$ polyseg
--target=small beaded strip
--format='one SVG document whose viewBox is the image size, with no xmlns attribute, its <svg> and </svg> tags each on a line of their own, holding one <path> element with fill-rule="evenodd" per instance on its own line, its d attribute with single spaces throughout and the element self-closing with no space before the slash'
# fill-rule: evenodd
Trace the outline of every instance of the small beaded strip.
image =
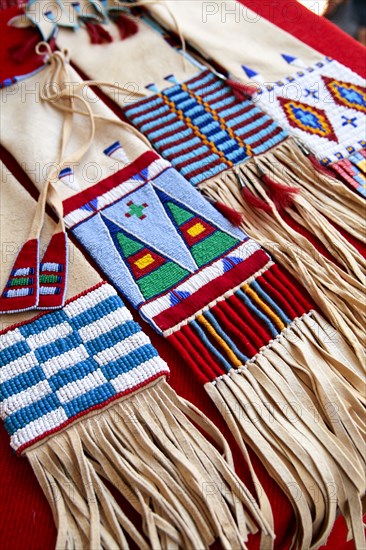
<svg viewBox="0 0 366 550">
<path fill-rule="evenodd" d="M 158 355 L 147 336 L 143 333 L 113 288 L 107 284 L 102 284 L 67 303 L 62 310 L 44 314 L 35 319 L 11 329 L 0 335 L 0 414 L 11 437 L 11 446 L 19 452 L 36 441 L 64 427 L 81 416 L 145 385 L 152 380 L 169 372 L 167 365 Z"/>
</svg>

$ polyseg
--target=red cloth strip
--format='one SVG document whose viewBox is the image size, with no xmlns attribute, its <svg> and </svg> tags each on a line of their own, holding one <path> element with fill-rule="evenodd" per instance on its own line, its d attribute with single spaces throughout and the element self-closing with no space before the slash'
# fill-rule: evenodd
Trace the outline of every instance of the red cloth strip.
<svg viewBox="0 0 366 550">
<path fill-rule="evenodd" d="M 224 301 L 220 301 L 212 310 L 212 312 L 218 320 L 223 328 L 229 335 L 240 350 L 249 358 L 253 356 L 257 353 L 259 348 L 255 347 L 249 338 L 248 329 L 253 334 L 254 334 L 251 328 L 246 326 L 241 320 L 234 310 L 231 309 L 229 305 Z"/>
<path fill-rule="evenodd" d="M 252 329 L 252 337 L 255 344 L 258 349 L 263 346 L 267 345 L 272 338 L 271 334 L 268 330 L 264 322 L 260 320 L 249 310 L 238 296 L 234 295 L 229 298 L 230 306 L 245 323 L 249 327 Z"/>
</svg>

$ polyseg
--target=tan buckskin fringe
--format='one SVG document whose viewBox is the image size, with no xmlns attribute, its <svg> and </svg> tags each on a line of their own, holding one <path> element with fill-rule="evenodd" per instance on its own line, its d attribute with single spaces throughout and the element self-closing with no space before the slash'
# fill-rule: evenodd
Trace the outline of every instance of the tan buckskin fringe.
<svg viewBox="0 0 366 550">
<path fill-rule="evenodd" d="M 274 157 L 263 155 L 263 161 L 267 164 L 268 168 L 273 167 L 278 177 L 285 172 L 289 185 L 297 185 L 305 191 L 307 200 L 313 207 L 346 231 L 364 243 L 366 236 L 366 204 L 365 199 L 338 180 L 327 175 L 316 169 L 305 155 L 301 151 L 299 147 L 292 138 L 288 138 L 279 146 L 272 150 Z"/>
<path fill-rule="evenodd" d="M 97 414 L 91 414 L 25 452 L 50 503 L 58 530 L 56 549 L 110 548 L 129 549 L 128 537 L 143 550 L 180 548 L 189 549 L 208 548 L 218 537 L 224 549 L 245 548 L 249 533 L 254 533 L 260 528 L 266 533 L 267 545 L 273 534 L 252 496 L 233 471 L 231 452 L 216 428 L 200 411 L 177 396 L 164 380 L 160 380 Z M 120 492 L 143 517 L 143 536 L 125 515 L 109 488 L 109 483 Z M 221 448 L 221 455 L 189 420 L 202 427 Z"/>
<path fill-rule="evenodd" d="M 336 342 L 325 333 L 326 323 L 319 315 L 312 312 L 298 318 L 241 368 L 230 372 L 205 385 L 206 390 L 220 411 L 240 446 L 247 444 L 253 448 L 291 501 L 297 518 L 293 546 L 298 549 L 318 548 L 327 541 L 339 508 L 345 519 L 350 536 L 354 537 L 356 548 L 360 550 L 365 547 L 361 500 L 365 493 L 365 423 L 364 392 L 360 392 L 362 379 L 353 367 L 356 356 L 346 342 Z M 329 356 L 335 345 L 338 350 L 334 357 Z M 353 382 L 346 381 L 349 376 Z"/>
<path fill-rule="evenodd" d="M 260 157 L 248 161 L 232 169 L 242 177 L 242 181 L 253 194 L 260 197 L 275 210 L 277 205 L 271 199 L 271 193 L 261 179 L 262 174 L 268 175 L 276 182 L 288 187 L 290 191 L 294 189 L 298 190 L 298 194 L 291 194 L 291 200 L 284 205 L 288 214 L 326 246 L 329 251 L 346 272 L 352 275 L 363 284 L 365 280 L 366 268 L 366 261 L 355 248 L 328 220 L 333 222 L 363 243 L 366 241 L 366 204 L 364 199 L 349 189 L 340 182 L 317 171 L 295 143 L 290 138 Z M 238 180 L 228 170 L 218 176 L 200 184 L 200 188 L 205 190 L 216 182 L 224 180 L 227 184 L 234 180 L 239 190 Z"/>
<path fill-rule="evenodd" d="M 314 220 L 313 232 L 333 254 L 337 264 L 323 256 L 308 239 L 289 226 L 280 214 L 261 180 L 256 161 L 252 160 L 235 169 L 240 173 L 249 191 L 271 206 L 272 211 L 268 212 L 260 208 L 255 208 L 243 197 L 237 175 L 231 170 L 226 171 L 220 175 L 201 184 L 200 189 L 213 200 L 222 202 L 243 214 L 241 226 L 246 233 L 258 242 L 306 288 L 312 298 L 333 325 L 346 339 L 353 348 L 363 369 L 365 360 L 364 349 L 366 342 L 364 328 L 366 320 L 364 286 L 365 260 L 351 244 L 326 220 L 325 216 L 308 201 L 309 194 L 302 189 L 293 198 L 292 206 L 286 208 L 286 212 L 308 229 Z M 358 229 L 362 231 L 361 222 Z M 268 156 L 264 154 L 261 160 Z"/>
</svg>

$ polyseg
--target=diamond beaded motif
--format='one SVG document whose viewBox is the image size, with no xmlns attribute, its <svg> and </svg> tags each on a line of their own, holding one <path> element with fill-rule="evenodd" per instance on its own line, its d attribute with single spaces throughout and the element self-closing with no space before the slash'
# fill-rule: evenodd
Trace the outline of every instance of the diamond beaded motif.
<svg viewBox="0 0 366 550">
<path fill-rule="evenodd" d="M 64 427 L 80 416 L 142 386 L 161 375 L 168 373 L 168 367 L 158 354 L 111 286 L 104 284 L 70 302 L 61 310 L 47 314 L 7 332 L 0 336 L 0 414 L 11 437 L 11 444 L 14 449 L 19 450 L 50 433 Z"/>
<path fill-rule="evenodd" d="M 338 140 L 331 123 L 326 115 L 325 111 L 314 106 L 308 105 L 295 100 L 278 97 L 281 106 L 286 115 L 289 124 L 294 128 L 298 128 L 308 133 L 322 137 L 332 141 L 338 142 Z"/>
<path fill-rule="evenodd" d="M 323 164 L 328 164 L 344 158 L 366 146 L 365 136 L 366 126 L 366 90 L 363 84 L 363 79 L 339 63 L 329 58 L 325 58 L 322 62 L 317 63 L 313 66 L 298 71 L 287 78 L 273 84 L 265 84 L 258 98 L 259 105 L 292 134 L 297 137 L 310 148 Z"/>
</svg>

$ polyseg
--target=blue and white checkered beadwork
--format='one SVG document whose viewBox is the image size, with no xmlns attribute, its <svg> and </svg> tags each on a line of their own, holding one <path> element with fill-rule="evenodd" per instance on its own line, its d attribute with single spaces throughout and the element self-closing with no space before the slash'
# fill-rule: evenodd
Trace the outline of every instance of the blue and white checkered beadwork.
<svg viewBox="0 0 366 550">
<path fill-rule="evenodd" d="M 11 437 L 11 446 L 19 452 L 37 440 L 64 427 L 76 418 L 121 396 L 137 389 L 154 379 L 169 372 L 167 365 L 161 358 L 112 287 L 107 284 L 102 284 L 68 303 L 60 310 L 45 314 L 27 323 L 10 330 L 0 335 L 0 414 Z"/>
</svg>

